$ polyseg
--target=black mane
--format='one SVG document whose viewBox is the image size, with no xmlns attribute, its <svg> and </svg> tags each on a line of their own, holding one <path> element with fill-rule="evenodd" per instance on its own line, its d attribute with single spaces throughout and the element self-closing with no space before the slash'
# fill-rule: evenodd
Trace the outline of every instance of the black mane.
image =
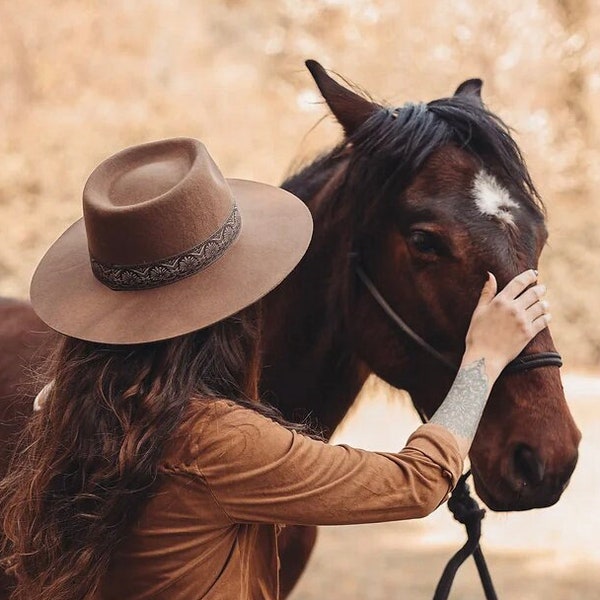
<svg viewBox="0 0 600 600">
<path fill-rule="evenodd" d="M 352 145 L 345 183 L 332 195 L 338 198 L 344 189 L 370 189 L 380 198 L 392 189 L 396 191 L 409 184 L 433 152 L 444 145 L 454 145 L 468 152 L 517 191 L 520 201 L 527 203 L 536 213 L 545 209 L 529 174 L 523 157 L 506 124 L 477 101 L 461 95 L 432 101 L 427 104 L 407 104 L 398 108 L 380 108 L 351 135 L 329 153 L 320 157 L 284 182 L 283 187 L 305 199 L 311 198 L 326 182 L 337 165 L 347 153 L 343 151 Z"/>
</svg>

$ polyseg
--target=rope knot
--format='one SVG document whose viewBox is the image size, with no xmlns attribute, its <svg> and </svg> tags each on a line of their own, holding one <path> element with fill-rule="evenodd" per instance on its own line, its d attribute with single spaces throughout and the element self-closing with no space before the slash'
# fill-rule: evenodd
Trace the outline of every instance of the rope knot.
<svg viewBox="0 0 600 600">
<path fill-rule="evenodd" d="M 471 497 L 469 485 L 466 482 L 466 477 L 462 475 L 448 502 L 448 507 L 455 519 L 469 528 L 481 522 L 485 514 L 485 510 L 480 508 L 476 500 Z"/>
</svg>

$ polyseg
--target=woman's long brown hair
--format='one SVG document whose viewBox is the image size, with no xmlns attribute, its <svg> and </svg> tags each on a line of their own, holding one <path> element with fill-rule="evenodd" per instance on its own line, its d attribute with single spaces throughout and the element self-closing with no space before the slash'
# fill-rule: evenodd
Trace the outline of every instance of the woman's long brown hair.
<svg viewBox="0 0 600 600">
<path fill-rule="evenodd" d="M 50 371 L 55 384 L 42 410 L 31 419 L 6 477 L 0 484 L 0 515 L 3 528 L 2 554 L 4 565 L 18 581 L 10 600 L 83 600 L 94 596 L 109 565 L 113 552 L 153 491 L 159 462 L 169 438 L 182 422 L 193 398 L 228 398 L 283 422 L 275 410 L 257 402 L 257 385 L 259 373 L 257 308 L 252 307 L 211 327 L 175 339 L 140 345 L 116 346 L 63 338 Z"/>
</svg>

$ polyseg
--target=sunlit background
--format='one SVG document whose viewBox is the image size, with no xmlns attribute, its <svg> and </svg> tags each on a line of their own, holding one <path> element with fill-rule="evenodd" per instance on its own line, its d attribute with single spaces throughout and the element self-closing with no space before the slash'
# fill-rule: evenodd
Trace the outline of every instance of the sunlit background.
<svg viewBox="0 0 600 600">
<path fill-rule="evenodd" d="M 81 213 L 80 196 L 86 177 L 103 158 L 128 145 L 181 134 L 202 139 L 226 175 L 278 183 L 296 167 L 339 139 L 340 129 L 329 115 L 304 65 L 306 58 L 315 58 L 379 100 L 395 104 L 450 95 L 463 78 L 482 77 L 486 104 L 512 126 L 547 206 L 551 240 L 542 257 L 541 274 L 550 289 L 554 335 L 568 375 L 597 371 L 600 360 L 600 236 L 600 168 L 600 0 L 280 0 L 107 0 L 0 0 L 0 295 L 26 297 L 30 275 L 46 247 Z M 575 414 L 584 432 L 581 463 L 571 487 L 557 508 L 508 517 L 498 522 L 513 534 L 490 538 L 496 565 L 510 598 L 600 598 L 597 570 L 600 557 L 591 550 L 591 537 L 583 535 L 577 560 L 558 567 L 557 556 L 574 555 L 573 531 L 587 509 L 585 531 L 600 531 L 598 518 L 587 504 L 597 497 L 593 472 L 594 437 L 600 417 L 596 379 L 568 379 Z M 444 527 L 437 516 L 432 522 L 324 531 L 321 549 L 295 598 L 322 598 L 325 585 L 339 580 L 338 566 L 348 567 L 343 598 L 427 598 L 449 541 L 437 531 Z M 344 442 L 401 445 L 399 432 L 414 424 L 406 406 L 398 417 L 401 427 L 386 434 L 379 419 L 391 428 L 387 401 L 377 397 L 344 428 Z M 543 546 L 553 555 L 535 569 L 525 559 L 529 540 L 531 557 Z M 421 588 L 412 576 L 420 568 L 428 578 Z M 460 598 L 481 597 L 466 584 Z M 335 598 L 335 587 L 325 595 Z"/>
</svg>

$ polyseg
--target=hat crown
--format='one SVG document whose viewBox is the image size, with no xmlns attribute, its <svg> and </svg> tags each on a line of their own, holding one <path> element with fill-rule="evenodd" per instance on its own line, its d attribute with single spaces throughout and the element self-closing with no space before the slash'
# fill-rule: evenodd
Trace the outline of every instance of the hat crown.
<svg viewBox="0 0 600 600">
<path fill-rule="evenodd" d="M 108 197 L 113 206 L 125 206 L 144 202 L 160 196 L 166 193 L 184 179 L 192 166 L 184 155 L 176 157 L 161 157 L 157 160 L 136 166 L 117 177 L 108 191 Z"/>
<path fill-rule="evenodd" d="M 128 148 L 104 161 L 90 175 L 83 192 L 83 210 L 89 251 L 92 259 L 103 265 L 140 265 L 154 263 L 186 252 L 210 238 L 231 216 L 234 205 L 232 194 L 227 182 L 201 142 L 187 138 L 177 138 Z"/>
</svg>

